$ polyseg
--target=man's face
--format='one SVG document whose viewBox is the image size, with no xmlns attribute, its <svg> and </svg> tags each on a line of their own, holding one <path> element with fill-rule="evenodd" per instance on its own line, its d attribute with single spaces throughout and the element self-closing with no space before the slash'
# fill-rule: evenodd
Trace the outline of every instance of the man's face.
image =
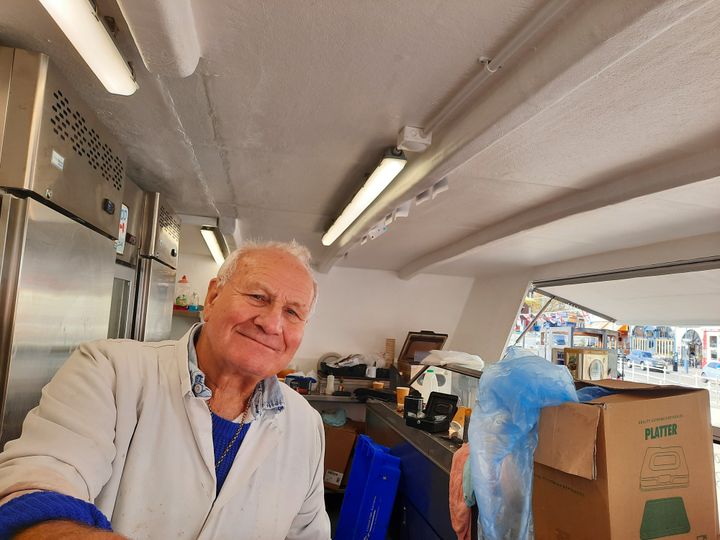
<svg viewBox="0 0 720 540">
<path fill-rule="evenodd" d="M 224 372 L 261 379 L 270 376 L 287 367 L 301 342 L 309 315 L 314 291 L 313 282 L 308 272 L 294 257 L 280 250 L 259 250 L 248 254 L 240 260 L 234 273 L 224 285 L 218 286 L 216 279 L 211 281 L 204 308 L 205 325 L 202 330 L 201 339 L 206 339 L 211 358 L 200 358 L 201 365 L 211 361 Z"/>
</svg>

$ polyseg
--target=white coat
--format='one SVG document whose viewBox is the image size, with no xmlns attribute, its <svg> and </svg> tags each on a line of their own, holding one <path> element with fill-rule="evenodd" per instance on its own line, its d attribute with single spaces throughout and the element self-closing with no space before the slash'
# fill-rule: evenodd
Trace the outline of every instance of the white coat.
<svg viewBox="0 0 720 540">
<path fill-rule="evenodd" d="M 124 340 L 97 341 L 81 346 L 67 361 L 43 391 L 39 406 L 27 414 L 21 438 L 8 443 L 0 458 L 0 499 L 26 489 L 54 490 L 94 503 L 109 518 L 115 531 L 134 540 L 173 538 L 188 539 L 329 540 L 330 527 L 324 504 L 323 473 L 324 433 L 320 416 L 300 395 L 282 384 L 285 409 L 263 411 L 252 422 L 218 497 L 216 491 L 211 419 L 206 403 L 191 392 L 186 335 L 182 340 L 147 343 Z"/>
</svg>

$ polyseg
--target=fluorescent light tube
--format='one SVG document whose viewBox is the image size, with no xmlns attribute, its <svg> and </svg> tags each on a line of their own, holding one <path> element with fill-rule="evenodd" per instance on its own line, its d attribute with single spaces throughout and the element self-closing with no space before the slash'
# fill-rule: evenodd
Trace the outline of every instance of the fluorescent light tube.
<svg viewBox="0 0 720 540">
<path fill-rule="evenodd" d="M 134 78 L 130 69 L 90 3 L 86 0 L 40 0 L 41 3 L 109 93 L 121 95 L 131 95 L 138 89 L 138 85 Z"/>
<path fill-rule="evenodd" d="M 211 254 L 218 266 L 221 266 L 224 262 L 225 258 L 215 233 L 215 230 L 208 228 L 202 228 L 201 231 L 202 236 Z"/>
<path fill-rule="evenodd" d="M 385 156 L 372 174 L 346 207 L 322 238 L 322 244 L 329 247 L 382 192 L 402 170 L 406 164 L 406 159 L 402 153 L 396 156 L 387 151 Z"/>
</svg>

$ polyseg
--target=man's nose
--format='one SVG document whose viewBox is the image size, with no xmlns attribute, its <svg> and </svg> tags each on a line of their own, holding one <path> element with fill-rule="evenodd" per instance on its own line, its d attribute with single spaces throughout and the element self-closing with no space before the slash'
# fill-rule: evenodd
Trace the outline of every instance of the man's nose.
<svg viewBox="0 0 720 540">
<path fill-rule="evenodd" d="M 281 333 L 282 325 L 282 307 L 275 304 L 267 306 L 255 319 L 257 325 L 261 327 L 265 333 L 273 335 L 278 335 Z"/>
</svg>

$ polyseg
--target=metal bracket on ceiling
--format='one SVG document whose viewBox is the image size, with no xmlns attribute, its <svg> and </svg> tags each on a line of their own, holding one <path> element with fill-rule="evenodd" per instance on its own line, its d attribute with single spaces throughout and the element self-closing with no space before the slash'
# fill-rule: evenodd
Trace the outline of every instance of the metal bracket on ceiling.
<svg viewBox="0 0 720 540">
<path fill-rule="evenodd" d="M 552 300 L 554 299 L 581 310 L 604 319 L 608 321 L 613 323 L 617 322 L 617 319 L 613 317 L 582 305 L 574 302 L 570 300 L 553 294 L 533 286 L 532 290 L 550 298 Z"/>
</svg>

